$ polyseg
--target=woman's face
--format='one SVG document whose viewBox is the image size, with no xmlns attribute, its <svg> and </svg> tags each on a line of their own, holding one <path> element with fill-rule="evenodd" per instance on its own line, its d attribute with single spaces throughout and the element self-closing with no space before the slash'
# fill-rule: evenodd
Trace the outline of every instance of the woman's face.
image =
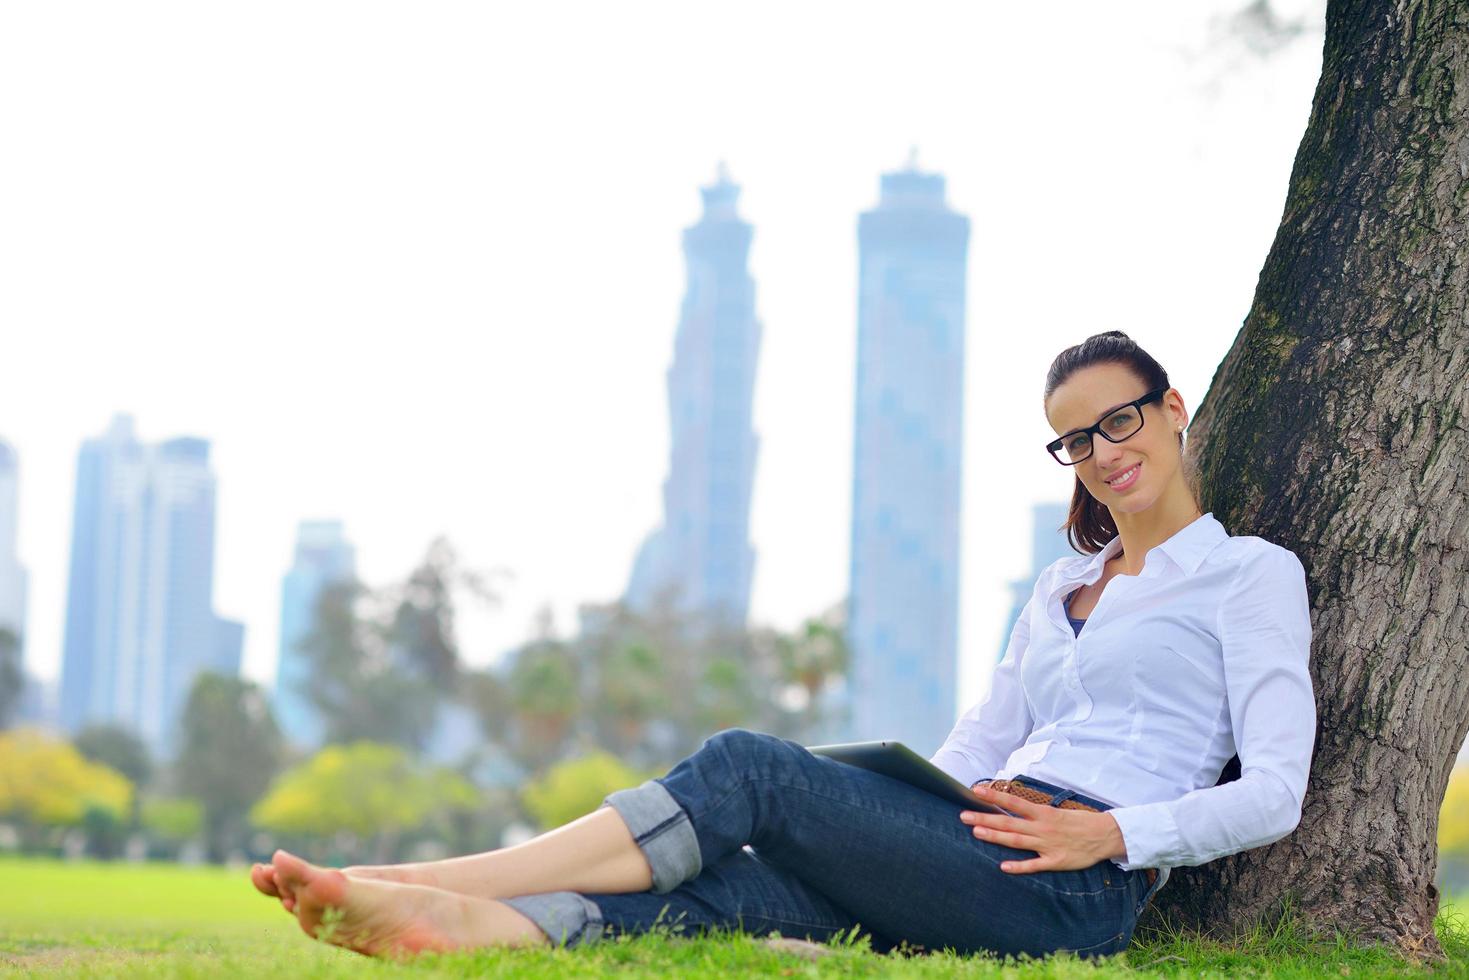
<svg viewBox="0 0 1469 980">
<path fill-rule="evenodd" d="M 1071 467 L 1090 493 L 1113 512 L 1135 513 L 1148 509 L 1162 494 L 1180 470 L 1181 460 L 1178 432 L 1189 420 L 1180 395 L 1170 387 L 1161 400 L 1142 405 L 1143 428 L 1116 444 L 1093 433 L 1091 437 L 1092 455 Z M 1098 364 L 1077 371 L 1053 391 L 1046 403 L 1047 418 L 1058 437 L 1098 423 L 1119 406 L 1146 395 L 1148 388 L 1125 364 Z"/>
</svg>

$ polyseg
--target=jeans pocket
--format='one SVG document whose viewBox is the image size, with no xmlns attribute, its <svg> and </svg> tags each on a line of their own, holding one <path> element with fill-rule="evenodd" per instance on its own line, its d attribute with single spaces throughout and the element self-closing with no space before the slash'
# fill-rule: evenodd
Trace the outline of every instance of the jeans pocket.
<svg viewBox="0 0 1469 980">
<path fill-rule="evenodd" d="M 1039 872 L 1055 892 L 1072 895 L 1104 895 L 1120 893 L 1129 887 L 1129 874 L 1104 860 L 1086 868 L 1061 871 Z"/>
</svg>

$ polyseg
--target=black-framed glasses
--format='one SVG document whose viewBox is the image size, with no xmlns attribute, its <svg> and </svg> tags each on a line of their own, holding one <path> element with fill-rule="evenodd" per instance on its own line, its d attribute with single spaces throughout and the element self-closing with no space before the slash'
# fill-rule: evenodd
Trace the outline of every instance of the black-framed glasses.
<svg viewBox="0 0 1469 980">
<path fill-rule="evenodd" d="M 1161 399 L 1169 388 L 1163 387 L 1149 392 L 1138 399 L 1116 408 L 1092 426 L 1070 432 L 1047 444 L 1046 448 L 1057 462 L 1064 466 L 1074 465 L 1090 457 L 1094 449 L 1092 434 L 1097 434 L 1114 443 L 1119 443 L 1137 433 L 1143 426 L 1142 406 Z"/>
</svg>

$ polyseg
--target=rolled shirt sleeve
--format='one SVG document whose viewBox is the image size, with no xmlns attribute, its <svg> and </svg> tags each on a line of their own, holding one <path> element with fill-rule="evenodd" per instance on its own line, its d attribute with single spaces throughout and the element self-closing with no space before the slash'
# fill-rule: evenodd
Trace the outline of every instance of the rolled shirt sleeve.
<svg viewBox="0 0 1469 980">
<path fill-rule="evenodd" d="M 1273 545 L 1241 560 L 1218 611 L 1218 635 L 1221 642 L 1229 718 L 1242 771 L 1239 780 L 1190 792 L 1174 800 L 1122 807 L 1110 811 L 1122 831 L 1127 853 L 1118 863 L 1125 869 L 1198 865 L 1231 853 L 1271 843 L 1289 834 L 1299 822 L 1315 738 L 1316 710 L 1309 668 L 1311 625 L 1304 569 L 1294 553 Z"/>
<path fill-rule="evenodd" d="M 1032 619 L 1037 605 L 1037 591 L 1033 590 L 1031 598 L 1023 608 L 1013 628 L 1004 654 L 993 673 L 989 693 L 960 717 L 943 744 L 929 761 L 968 787 L 980 779 L 992 777 L 1016 748 L 1022 745 L 1033 729 L 1033 720 L 1020 680 L 1020 662 L 1029 643 Z"/>
</svg>

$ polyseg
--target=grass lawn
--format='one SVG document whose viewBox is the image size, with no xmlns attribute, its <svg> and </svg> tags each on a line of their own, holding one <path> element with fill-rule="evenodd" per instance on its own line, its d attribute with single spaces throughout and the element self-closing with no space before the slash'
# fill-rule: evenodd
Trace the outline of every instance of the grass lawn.
<svg viewBox="0 0 1469 980">
<path fill-rule="evenodd" d="M 508 951 L 423 957 L 407 964 L 375 961 L 309 940 L 278 906 L 254 893 L 244 872 L 159 865 L 62 864 L 53 861 L 0 859 L 0 974 L 143 977 L 236 976 L 250 977 L 417 976 L 694 976 L 726 978 L 739 973 L 780 976 L 1043 977 L 1198 976 L 1249 975 L 1283 977 L 1469 976 L 1469 931 L 1451 908 L 1440 915 L 1439 930 L 1450 957 L 1446 963 L 1418 967 L 1381 950 L 1350 950 L 1343 944 L 1311 943 L 1288 929 L 1255 936 L 1237 946 L 1159 941 L 1140 943 L 1112 960 L 1089 963 L 1066 956 L 1022 963 L 941 955 L 907 957 L 877 955 L 859 945 L 840 947 L 814 961 L 769 947 L 761 940 L 741 935 L 689 939 L 642 936 L 576 950 Z"/>
</svg>

